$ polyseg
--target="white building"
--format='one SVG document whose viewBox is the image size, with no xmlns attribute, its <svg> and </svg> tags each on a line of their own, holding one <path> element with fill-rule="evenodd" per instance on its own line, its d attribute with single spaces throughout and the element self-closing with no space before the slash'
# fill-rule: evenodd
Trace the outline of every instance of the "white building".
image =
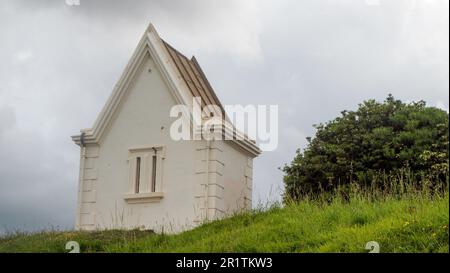
<svg viewBox="0 0 450 273">
<path fill-rule="evenodd" d="M 246 139 L 240 140 L 188 140 L 174 141 L 170 134 L 170 128 L 175 119 L 169 115 L 172 106 L 182 104 L 192 109 L 193 97 L 201 97 L 203 104 L 216 104 L 223 110 L 222 106 L 194 57 L 188 59 L 160 38 L 154 27 L 150 25 L 144 34 L 117 84 L 92 128 L 81 130 L 81 134 L 72 137 L 73 141 L 81 148 L 78 200 L 76 219 L 76 229 L 87 230 L 121 228 L 129 229 L 134 228 L 149 229 L 171 233 L 191 228 L 207 220 L 216 219 L 236 211 L 251 208 L 252 190 L 252 161 L 260 152 L 254 141 Z M 221 133 L 228 134 L 235 128 L 227 123 Z"/>
</svg>

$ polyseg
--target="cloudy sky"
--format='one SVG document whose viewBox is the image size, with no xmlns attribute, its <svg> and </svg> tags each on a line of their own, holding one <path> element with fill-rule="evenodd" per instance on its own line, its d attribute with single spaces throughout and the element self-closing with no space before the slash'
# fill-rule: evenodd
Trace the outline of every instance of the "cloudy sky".
<svg viewBox="0 0 450 273">
<path fill-rule="evenodd" d="M 449 90 L 449 5 L 447 0 L 339 0 L 268 1 L 264 0 L 226 1 L 150 1 L 80 0 L 80 6 L 68 6 L 65 0 L 5 1 L 0 2 L 0 230 L 30 230 L 50 227 L 71 228 L 74 221 L 78 172 L 79 148 L 71 142 L 70 136 L 92 125 L 149 22 L 153 23 L 162 37 L 188 56 L 196 55 L 223 104 L 279 104 L 279 145 L 276 151 L 266 152 L 255 161 L 255 203 L 278 199 L 282 188 L 282 173 L 278 168 L 291 161 L 297 148 L 305 148 L 305 138 L 315 133 L 311 125 L 334 118 L 344 109 L 354 109 L 360 101 L 371 98 L 382 100 L 389 93 L 405 101 L 424 99 L 428 104 L 448 110 Z"/>
</svg>

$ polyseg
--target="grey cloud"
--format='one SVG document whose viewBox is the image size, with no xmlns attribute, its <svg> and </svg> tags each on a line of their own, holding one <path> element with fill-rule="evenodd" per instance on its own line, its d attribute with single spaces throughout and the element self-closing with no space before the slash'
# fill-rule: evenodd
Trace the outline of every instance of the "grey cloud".
<svg viewBox="0 0 450 273">
<path fill-rule="evenodd" d="M 16 117 L 14 111 L 14 109 L 10 106 L 5 105 L 7 106 L 0 106 L 0 137 L 1 137 L 3 133 L 10 129 L 14 126 L 16 121 Z"/>
</svg>

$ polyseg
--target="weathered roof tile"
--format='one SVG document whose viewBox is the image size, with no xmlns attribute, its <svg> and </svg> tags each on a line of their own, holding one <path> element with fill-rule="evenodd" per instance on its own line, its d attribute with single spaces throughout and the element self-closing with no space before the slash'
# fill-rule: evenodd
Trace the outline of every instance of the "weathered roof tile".
<svg viewBox="0 0 450 273">
<path fill-rule="evenodd" d="M 172 59 L 180 73 L 183 79 L 194 97 L 200 97 L 202 100 L 202 106 L 207 105 L 216 105 L 220 107 L 222 111 L 223 118 L 225 118 L 225 112 L 223 107 L 213 89 L 209 83 L 207 79 L 200 66 L 195 58 L 189 59 L 166 42 L 162 40 Z"/>
</svg>

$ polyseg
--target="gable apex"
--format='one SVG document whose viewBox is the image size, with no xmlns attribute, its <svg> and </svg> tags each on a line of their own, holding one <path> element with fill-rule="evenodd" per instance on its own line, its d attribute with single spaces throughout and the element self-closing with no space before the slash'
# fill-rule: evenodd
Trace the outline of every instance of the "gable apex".
<svg viewBox="0 0 450 273">
<path fill-rule="evenodd" d="M 226 123 L 225 130 L 237 130 L 228 122 L 224 108 L 206 77 L 195 57 L 189 59 L 161 38 L 151 23 L 147 27 L 116 85 L 96 120 L 92 128 L 80 130 L 81 134 L 72 136 L 72 140 L 79 146 L 92 143 L 98 143 L 104 134 L 128 88 L 145 56 L 149 54 L 161 74 L 177 104 L 185 105 L 192 110 L 192 97 L 200 97 L 205 105 L 215 105 L 219 106 Z M 247 139 L 234 141 L 241 147 L 248 151 L 255 156 L 261 152 L 254 142 Z"/>
</svg>

